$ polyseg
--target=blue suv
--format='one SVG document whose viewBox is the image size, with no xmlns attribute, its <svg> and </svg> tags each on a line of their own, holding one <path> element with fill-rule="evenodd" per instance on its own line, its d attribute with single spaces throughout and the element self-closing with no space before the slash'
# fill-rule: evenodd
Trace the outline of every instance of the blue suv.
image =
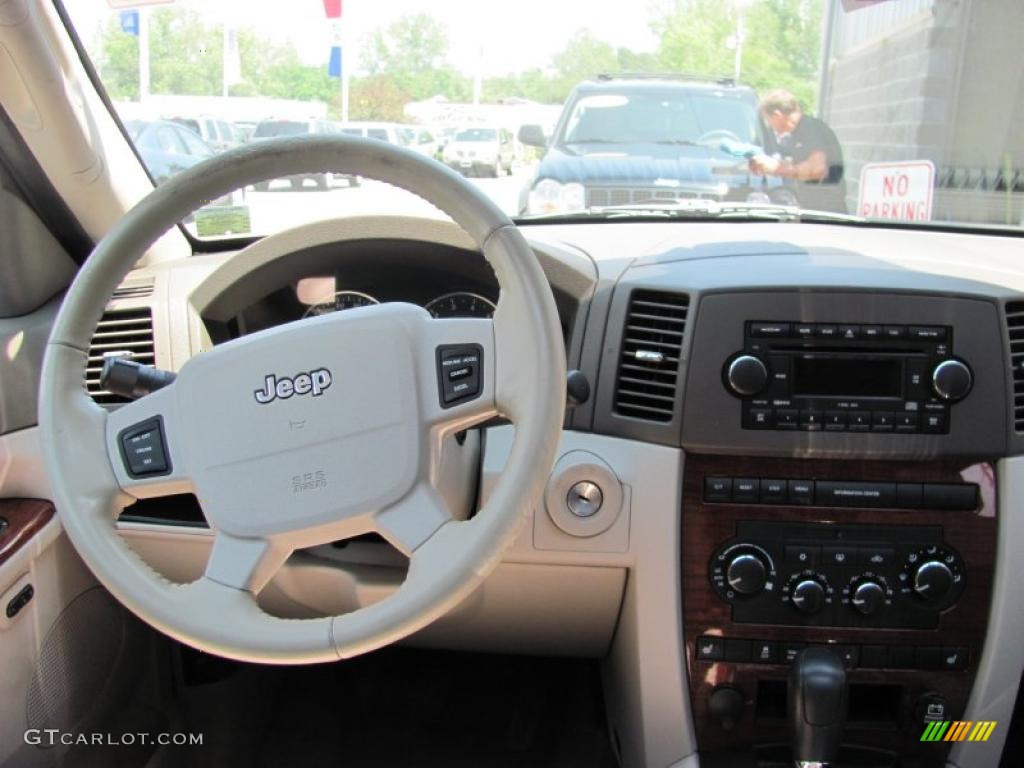
<svg viewBox="0 0 1024 768">
<path fill-rule="evenodd" d="M 569 96 L 550 141 L 537 125 L 525 125 L 518 131 L 521 143 L 547 149 L 534 176 L 520 194 L 520 214 L 552 214 L 580 212 L 603 206 L 637 205 L 689 199 L 707 199 L 721 201 L 788 202 L 779 180 L 750 174 L 745 156 L 757 149 L 774 152 L 774 137 L 759 118 L 757 96 L 750 87 L 736 85 L 730 80 L 695 79 L 683 76 L 605 76 L 577 85 Z"/>
</svg>

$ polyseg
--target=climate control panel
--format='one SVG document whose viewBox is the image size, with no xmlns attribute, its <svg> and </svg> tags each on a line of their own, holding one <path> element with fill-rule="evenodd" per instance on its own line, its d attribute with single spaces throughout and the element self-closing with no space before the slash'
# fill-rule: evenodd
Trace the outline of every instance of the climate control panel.
<svg viewBox="0 0 1024 768">
<path fill-rule="evenodd" d="M 736 537 L 718 546 L 709 565 L 709 579 L 719 597 L 731 604 L 733 622 L 793 625 L 909 629 L 935 629 L 940 613 L 955 605 L 966 584 L 963 562 L 954 548 L 944 542 L 941 526 L 834 525 L 830 524 L 747 521 L 737 523 Z"/>
</svg>

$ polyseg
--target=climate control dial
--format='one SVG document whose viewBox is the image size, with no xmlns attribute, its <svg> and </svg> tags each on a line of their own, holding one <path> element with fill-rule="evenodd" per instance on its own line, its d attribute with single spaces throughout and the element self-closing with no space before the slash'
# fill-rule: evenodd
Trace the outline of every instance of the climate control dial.
<svg viewBox="0 0 1024 768">
<path fill-rule="evenodd" d="M 962 566 L 956 553 L 947 548 L 936 545 L 930 545 L 910 554 L 899 577 L 901 593 L 914 595 L 931 606 L 938 607 L 952 603 L 963 589 L 964 583 Z"/>
<path fill-rule="evenodd" d="M 772 591 L 775 587 L 776 570 L 771 556 L 761 546 L 745 543 L 738 543 L 721 550 L 713 557 L 710 570 L 710 578 L 713 586 L 720 596 L 730 601 L 754 596 L 765 591 Z"/>
<path fill-rule="evenodd" d="M 812 570 L 806 570 L 797 573 L 792 576 L 784 589 L 783 600 L 789 602 L 795 610 L 804 615 L 814 615 L 833 602 L 833 590 L 829 585 L 825 576 Z"/>
<path fill-rule="evenodd" d="M 891 603 L 894 592 L 884 577 L 869 571 L 854 577 L 843 590 L 843 603 L 848 604 L 856 611 L 865 616 L 872 616 Z"/>
</svg>

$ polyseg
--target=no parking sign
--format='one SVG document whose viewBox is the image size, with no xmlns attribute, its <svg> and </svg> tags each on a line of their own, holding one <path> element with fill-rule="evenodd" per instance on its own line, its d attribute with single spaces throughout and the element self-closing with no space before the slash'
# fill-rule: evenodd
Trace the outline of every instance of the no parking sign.
<svg viewBox="0 0 1024 768">
<path fill-rule="evenodd" d="M 935 168 L 931 161 L 922 160 L 898 163 L 873 163 L 865 165 L 861 170 L 857 214 L 869 218 L 911 221 L 927 221 L 931 219 Z"/>
</svg>

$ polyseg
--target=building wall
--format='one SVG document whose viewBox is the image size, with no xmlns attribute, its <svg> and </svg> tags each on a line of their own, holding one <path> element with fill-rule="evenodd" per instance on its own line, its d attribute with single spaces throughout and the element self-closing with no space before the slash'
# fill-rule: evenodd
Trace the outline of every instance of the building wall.
<svg viewBox="0 0 1024 768">
<path fill-rule="evenodd" d="M 1019 50 L 1020 31 L 1024 28 L 1024 2 L 1012 0 L 891 0 L 846 12 L 838 0 L 834 1 L 831 50 L 825 52 L 827 94 L 820 113 L 835 131 L 845 152 L 849 210 L 856 211 L 860 172 L 865 163 L 928 159 L 936 165 L 936 185 L 933 218 L 1020 224 L 1024 215 L 1024 118 L 1024 57 L 1007 58 L 1006 52 Z"/>
</svg>

